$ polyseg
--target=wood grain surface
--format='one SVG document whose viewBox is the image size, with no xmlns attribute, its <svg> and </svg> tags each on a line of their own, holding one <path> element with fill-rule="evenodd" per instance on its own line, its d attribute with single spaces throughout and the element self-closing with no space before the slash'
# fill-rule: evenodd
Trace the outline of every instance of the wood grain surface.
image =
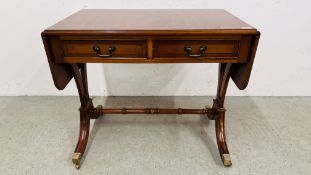
<svg viewBox="0 0 311 175">
<path fill-rule="evenodd" d="M 46 33 L 52 34 L 57 32 L 66 33 L 74 33 L 78 34 L 89 33 L 87 34 L 96 33 L 108 33 L 112 34 L 118 31 L 118 33 L 130 33 L 139 31 L 142 33 L 150 34 L 154 31 L 159 33 L 173 33 L 177 31 L 180 33 L 188 32 L 193 33 L 210 33 L 220 32 L 233 33 L 256 33 L 256 29 L 233 15 L 222 9 L 200 9 L 191 10 L 187 9 L 165 10 L 142 10 L 144 9 L 136 10 L 121 10 L 85 9 L 77 12 L 47 29 Z"/>
</svg>

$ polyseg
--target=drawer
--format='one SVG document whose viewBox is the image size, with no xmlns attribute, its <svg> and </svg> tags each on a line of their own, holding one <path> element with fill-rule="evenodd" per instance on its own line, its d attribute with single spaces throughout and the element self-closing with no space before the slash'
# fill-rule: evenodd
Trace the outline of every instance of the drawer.
<svg viewBox="0 0 311 175">
<path fill-rule="evenodd" d="M 193 58 L 198 59 L 227 59 L 238 60 L 240 40 L 228 40 L 206 39 L 206 40 L 202 39 L 200 40 L 155 40 L 154 42 L 153 51 L 154 59 L 189 59 Z"/>
<path fill-rule="evenodd" d="M 132 58 L 139 59 L 146 59 L 147 55 L 146 40 L 111 40 L 63 40 L 62 43 L 64 57 L 85 57 L 115 59 L 128 59 Z"/>
</svg>

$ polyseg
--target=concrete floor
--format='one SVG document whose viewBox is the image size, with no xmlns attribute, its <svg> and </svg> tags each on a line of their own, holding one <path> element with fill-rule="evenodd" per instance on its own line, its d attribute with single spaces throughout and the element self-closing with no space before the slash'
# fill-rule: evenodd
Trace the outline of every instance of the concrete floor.
<svg viewBox="0 0 311 175">
<path fill-rule="evenodd" d="M 227 115 L 226 125 L 228 145 L 233 163 L 233 167 L 227 168 L 222 166 L 215 141 L 214 122 L 197 115 L 185 115 L 181 116 L 173 115 L 107 115 L 92 122 L 92 128 L 85 159 L 80 170 L 75 169 L 71 162 L 71 157 L 78 137 L 79 115 L 78 110 L 79 102 L 77 97 L 0 97 L 0 148 L 1 152 L 0 169 L 1 174 L 89 174 L 121 175 L 130 174 L 156 175 L 161 174 L 195 175 L 206 174 L 291 174 L 310 174 L 311 164 L 311 97 L 228 97 L 226 101 Z M 107 107 L 186 107 L 200 108 L 211 103 L 212 97 L 95 97 L 94 104 L 103 104 Z"/>
</svg>

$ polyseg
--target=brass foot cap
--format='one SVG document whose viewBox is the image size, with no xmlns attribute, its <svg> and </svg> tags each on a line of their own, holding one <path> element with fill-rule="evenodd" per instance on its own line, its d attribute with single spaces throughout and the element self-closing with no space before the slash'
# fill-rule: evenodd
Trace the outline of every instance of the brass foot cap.
<svg viewBox="0 0 311 175">
<path fill-rule="evenodd" d="M 223 162 L 224 166 L 231 166 L 232 164 L 230 156 L 230 154 L 223 154 L 222 157 Z"/>
<path fill-rule="evenodd" d="M 78 168 L 80 167 L 81 153 L 74 153 L 72 159 L 72 161 L 77 169 Z"/>
</svg>

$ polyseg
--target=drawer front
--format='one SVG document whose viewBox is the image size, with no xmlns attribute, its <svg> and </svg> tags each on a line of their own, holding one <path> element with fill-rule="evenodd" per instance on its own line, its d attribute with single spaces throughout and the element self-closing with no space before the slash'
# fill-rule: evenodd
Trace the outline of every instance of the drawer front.
<svg viewBox="0 0 311 175">
<path fill-rule="evenodd" d="M 119 58 L 124 59 L 128 59 L 132 58 L 139 59 L 146 59 L 147 55 L 146 42 L 145 40 L 62 40 L 63 51 L 64 57 L 87 57 L 98 58 L 117 59 Z"/>
<path fill-rule="evenodd" d="M 154 49 L 153 54 L 155 59 L 189 59 L 193 58 L 200 59 L 229 59 L 238 60 L 239 52 L 239 46 L 240 40 L 224 40 L 211 39 L 207 40 L 154 40 Z"/>
</svg>

